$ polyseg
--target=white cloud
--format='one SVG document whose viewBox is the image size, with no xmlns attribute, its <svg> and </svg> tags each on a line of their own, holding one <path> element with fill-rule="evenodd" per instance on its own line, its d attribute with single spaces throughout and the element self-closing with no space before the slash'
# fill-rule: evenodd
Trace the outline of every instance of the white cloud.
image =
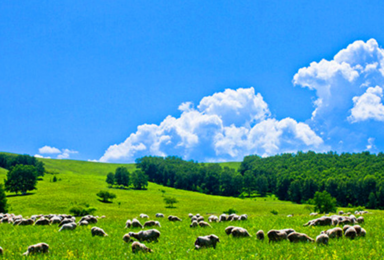
<svg viewBox="0 0 384 260">
<path fill-rule="evenodd" d="M 373 87 L 368 88 L 366 92 L 362 96 L 357 96 L 353 98 L 354 106 L 351 110 L 351 116 L 347 118 L 353 123 L 359 122 L 371 119 L 379 121 L 384 121 L 384 106 L 382 103 L 383 89 L 377 85 L 374 89 Z"/>
<path fill-rule="evenodd" d="M 39 148 L 39 153 L 42 154 L 58 154 L 62 152 L 58 149 L 54 147 L 46 146 Z"/>
<path fill-rule="evenodd" d="M 260 94 L 256 94 L 253 87 L 246 89 L 240 88 L 236 90 L 229 89 L 203 98 L 195 110 L 191 102 L 182 103 L 179 108 L 182 113 L 179 118 L 168 116 L 158 125 L 152 124 L 145 124 L 138 127 L 136 132 L 131 134 L 125 141 L 119 144 L 111 145 L 99 160 L 103 162 L 112 161 L 132 161 L 136 158 L 146 155 L 156 155 L 160 156 L 173 155 L 181 156 L 185 159 L 192 159 L 203 161 L 241 160 L 247 154 L 256 153 L 266 155 L 270 155 L 285 151 L 316 149 L 320 149 L 324 141 L 306 124 L 297 122 L 289 117 L 279 121 L 270 117 L 270 112 L 267 104 Z"/>
<path fill-rule="evenodd" d="M 45 157 L 41 155 L 37 154 L 35 154 L 34 157 L 39 158 L 44 158 L 49 159 L 52 157 Z"/>
<path fill-rule="evenodd" d="M 71 153 L 72 154 L 76 154 L 79 152 L 77 151 L 66 149 L 62 149 L 62 153 L 57 156 L 57 159 L 69 159 Z"/>
<path fill-rule="evenodd" d="M 368 138 L 368 145 L 366 147 L 367 150 L 371 150 L 375 148 L 376 148 L 374 144 L 375 138 Z"/>
</svg>

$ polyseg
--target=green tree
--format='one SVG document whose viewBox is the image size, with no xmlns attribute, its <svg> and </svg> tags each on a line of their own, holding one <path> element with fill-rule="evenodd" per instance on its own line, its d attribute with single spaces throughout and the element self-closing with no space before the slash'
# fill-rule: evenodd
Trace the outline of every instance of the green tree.
<svg viewBox="0 0 384 260">
<path fill-rule="evenodd" d="M 126 167 L 118 167 L 115 172 L 115 181 L 117 185 L 121 185 L 129 187 L 130 183 L 129 173 Z"/>
<path fill-rule="evenodd" d="M 371 192 L 369 196 L 368 201 L 366 207 L 370 209 L 375 209 L 377 206 L 377 200 L 375 195 L 374 192 Z"/>
<path fill-rule="evenodd" d="M 179 202 L 178 201 L 175 197 L 164 197 L 164 202 L 169 206 L 165 206 L 169 208 L 174 208 L 174 206 L 173 205 Z"/>
<path fill-rule="evenodd" d="M 243 180 L 244 182 L 244 188 L 247 193 L 250 198 L 251 194 L 255 189 L 256 183 L 256 179 L 253 173 L 249 171 L 246 171 L 244 174 Z"/>
<path fill-rule="evenodd" d="M 114 185 L 115 181 L 115 177 L 114 173 L 111 172 L 107 174 L 106 182 L 110 185 Z"/>
<path fill-rule="evenodd" d="M 268 180 L 263 174 L 262 176 L 258 176 L 255 181 L 256 185 L 256 188 L 261 197 L 265 197 L 267 193 L 268 189 Z"/>
<path fill-rule="evenodd" d="M 148 185 L 148 180 L 147 176 L 144 172 L 140 170 L 135 170 L 131 175 L 132 185 L 133 183 L 134 188 L 139 190 L 146 189 L 146 188 Z"/>
<path fill-rule="evenodd" d="M 289 187 L 288 194 L 291 201 L 298 203 L 300 203 L 302 198 L 301 191 L 301 184 L 300 180 L 294 180 L 290 185 Z"/>
<path fill-rule="evenodd" d="M 108 200 L 112 200 L 117 197 L 116 196 L 115 194 L 107 191 L 102 190 L 100 191 L 96 194 L 96 195 L 101 198 L 102 202 L 111 202 Z"/>
<path fill-rule="evenodd" d="M 9 170 L 7 174 L 7 178 L 5 181 L 5 191 L 16 192 L 16 195 L 19 191 L 20 192 L 25 195 L 27 191 L 28 191 L 36 189 L 37 179 L 37 172 L 35 167 L 31 165 L 16 165 Z"/>
<path fill-rule="evenodd" d="M 2 184 L 0 184 L 0 213 L 7 213 L 8 208 L 6 195 L 5 192 L 4 188 Z"/>
<path fill-rule="evenodd" d="M 336 204 L 336 199 L 331 196 L 327 191 L 319 192 L 320 191 L 316 192 L 313 199 L 314 207 L 315 211 L 322 213 L 336 212 L 337 211 Z"/>
</svg>

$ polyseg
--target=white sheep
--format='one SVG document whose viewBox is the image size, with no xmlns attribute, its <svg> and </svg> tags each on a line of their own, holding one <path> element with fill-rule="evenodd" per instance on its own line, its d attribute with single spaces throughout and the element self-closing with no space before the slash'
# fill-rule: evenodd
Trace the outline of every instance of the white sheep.
<svg viewBox="0 0 384 260">
<path fill-rule="evenodd" d="M 215 250 L 217 242 L 220 242 L 219 238 L 216 235 L 212 234 L 211 235 L 203 236 L 198 236 L 195 242 L 195 249 L 199 249 L 205 247 L 213 247 Z"/>
</svg>

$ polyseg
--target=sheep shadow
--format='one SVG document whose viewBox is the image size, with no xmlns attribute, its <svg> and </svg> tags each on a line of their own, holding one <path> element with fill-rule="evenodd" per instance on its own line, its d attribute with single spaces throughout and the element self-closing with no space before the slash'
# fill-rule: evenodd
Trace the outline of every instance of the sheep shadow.
<svg viewBox="0 0 384 260">
<path fill-rule="evenodd" d="M 5 197 L 12 197 L 27 196 L 33 195 L 36 193 L 27 193 L 23 194 L 16 194 L 8 195 Z"/>
</svg>

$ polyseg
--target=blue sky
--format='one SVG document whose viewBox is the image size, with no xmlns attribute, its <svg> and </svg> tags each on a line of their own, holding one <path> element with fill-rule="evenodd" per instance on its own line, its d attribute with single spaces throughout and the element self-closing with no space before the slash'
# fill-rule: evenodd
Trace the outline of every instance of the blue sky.
<svg viewBox="0 0 384 260">
<path fill-rule="evenodd" d="M 384 111 L 382 99 L 383 81 L 382 45 L 384 41 L 382 9 L 384 4 L 380 1 L 315 1 L 172 1 L 64 1 L 4 1 L 0 4 L 0 150 L 54 158 L 130 162 L 143 155 L 176 155 L 200 161 L 216 161 L 241 160 L 244 155 L 256 153 L 263 156 L 300 150 L 355 152 L 367 150 L 376 153 L 383 150 Z"/>
</svg>

